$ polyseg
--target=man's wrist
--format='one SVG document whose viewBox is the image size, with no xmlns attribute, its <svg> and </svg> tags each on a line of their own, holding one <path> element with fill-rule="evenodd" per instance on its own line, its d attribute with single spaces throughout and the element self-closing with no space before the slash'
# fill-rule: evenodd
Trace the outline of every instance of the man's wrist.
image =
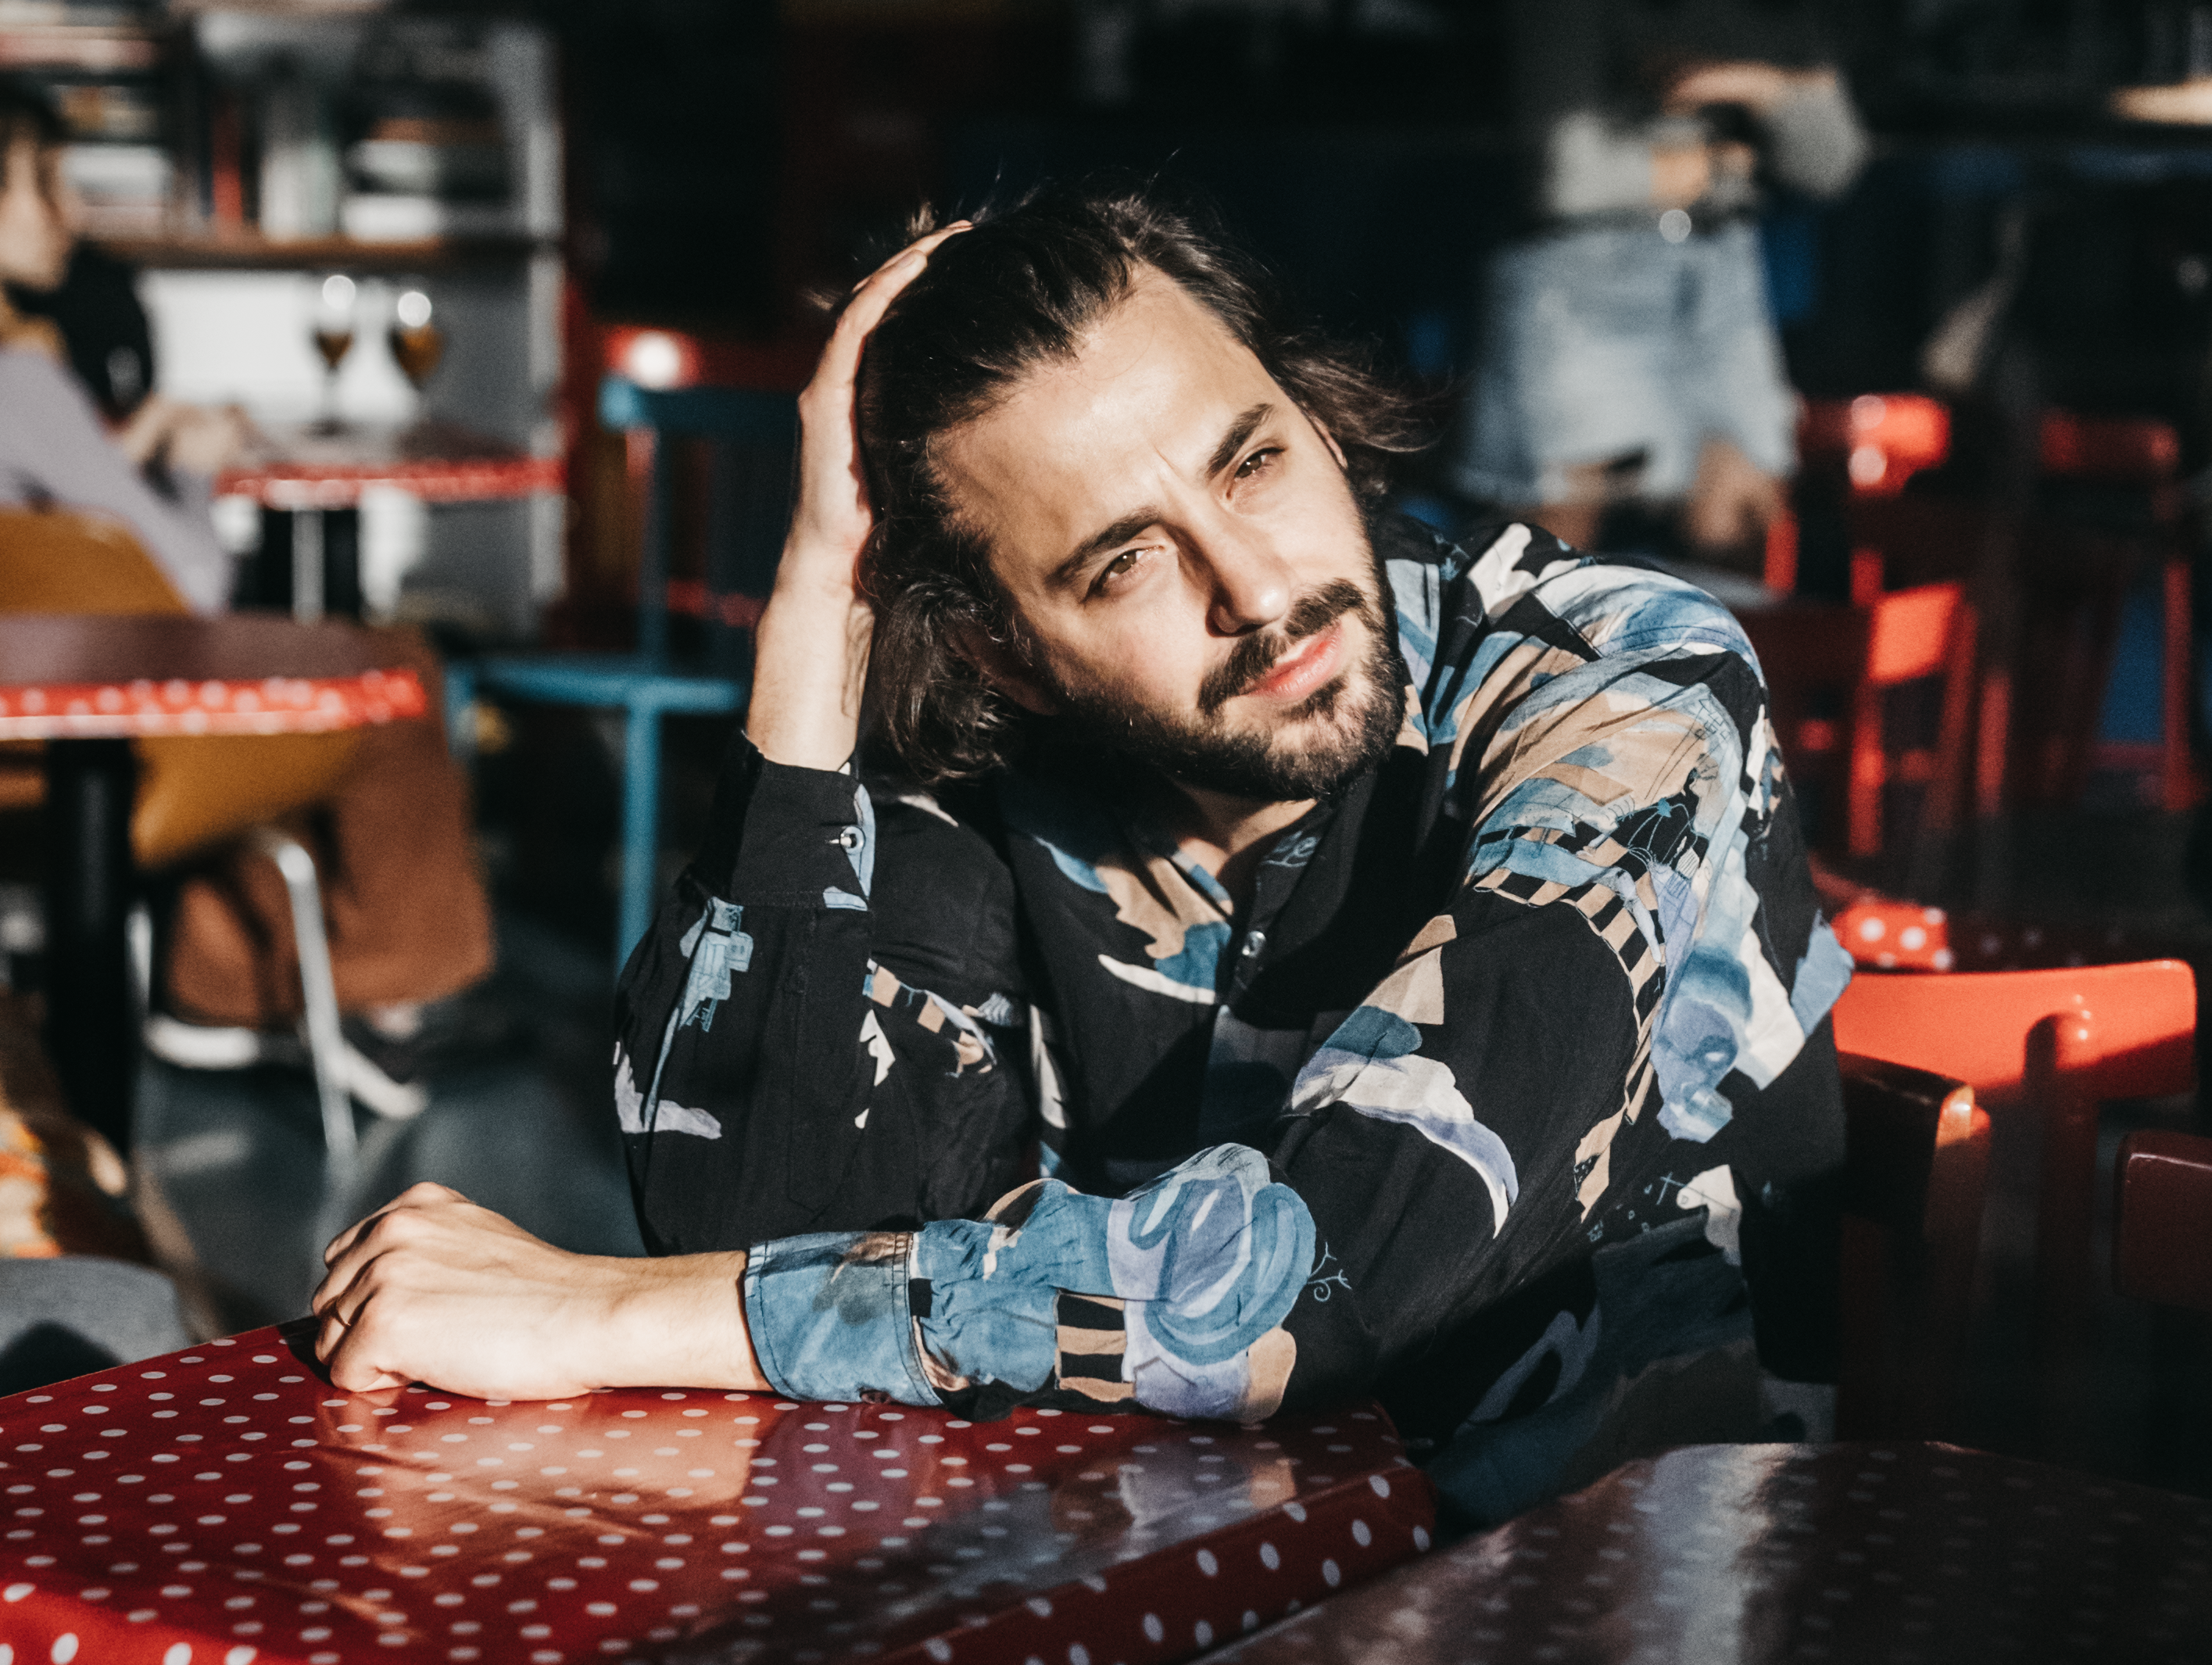
<svg viewBox="0 0 2212 1665">
<path fill-rule="evenodd" d="M 677 1386 L 729 1390 L 760 1390 L 769 1386 L 754 1360 L 744 1316 L 741 1286 L 746 1255 L 736 1251 L 615 1263 L 624 1269 L 611 1299 L 607 1322 L 586 1375 L 599 1376 L 603 1387 Z"/>
<path fill-rule="evenodd" d="M 856 744 L 861 689 L 872 631 L 872 612 L 850 592 L 797 582 L 780 582 L 756 630 L 757 657 L 746 733 L 769 762 L 824 769 L 842 768 Z"/>
</svg>

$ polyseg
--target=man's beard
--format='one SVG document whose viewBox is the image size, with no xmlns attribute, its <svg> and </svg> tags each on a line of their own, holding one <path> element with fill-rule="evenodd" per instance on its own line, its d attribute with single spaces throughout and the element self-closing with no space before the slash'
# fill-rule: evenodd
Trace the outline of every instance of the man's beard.
<svg viewBox="0 0 2212 1665">
<path fill-rule="evenodd" d="M 1374 602 L 1351 582 L 1340 578 L 1300 598 L 1278 629 L 1246 635 L 1200 686 L 1196 718 L 1170 717 L 1123 696 L 1068 685 L 1044 662 L 1031 667 L 1060 702 L 1064 723 L 1083 739 L 1150 766 L 1185 785 L 1257 802 L 1297 802 L 1329 794 L 1387 756 L 1402 726 L 1407 672 L 1393 631 Z M 1366 655 L 1277 720 L 1279 731 L 1311 718 L 1348 712 L 1350 719 L 1297 750 L 1285 750 L 1275 731 L 1224 728 L 1218 719 L 1224 704 L 1256 685 L 1298 643 L 1348 617 L 1366 625 Z M 1376 562 L 1378 594 L 1389 595 L 1387 579 Z"/>
</svg>

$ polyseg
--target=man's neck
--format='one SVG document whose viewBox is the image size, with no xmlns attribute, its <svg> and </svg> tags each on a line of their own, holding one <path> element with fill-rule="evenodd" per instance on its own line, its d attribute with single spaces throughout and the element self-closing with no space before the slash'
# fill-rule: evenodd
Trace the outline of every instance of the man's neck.
<svg viewBox="0 0 2212 1665">
<path fill-rule="evenodd" d="M 1313 806 L 1314 799 L 1289 802 L 1261 801 L 1225 794 L 1175 782 L 1167 794 L 1182 848 L 1201 866 L 1214 873 L 1231 897 L 1237 912 L 1242 915 L 1249 903 L 1257 866 L 1277 835 L 1303 817 Z"/>
</svg>

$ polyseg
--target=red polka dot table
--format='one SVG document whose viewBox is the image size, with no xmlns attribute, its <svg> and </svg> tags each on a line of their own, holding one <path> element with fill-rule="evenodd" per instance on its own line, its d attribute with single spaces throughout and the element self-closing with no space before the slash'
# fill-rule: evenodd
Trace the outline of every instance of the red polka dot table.
<svg viewBox="0 0 2212 1665">
<path fill-rule="evenodd" d="M 339 623 L 306 624 L 266 615 L 228 617 L 19 615 L 0 617 L 0 739 L 46 741 L 48 1044 L 74 1112 L 127 1152 L 135 1048 L 118 1042 L 135 1029 L 125 930 L 133 881 L 129 831 L 137 781 L 131 739 L 140 736 L 259 735 L 335 731 L 426 714 L 422 684 L 368 633 Z"/>
<path fill-rule="evenodd" d="M 1377 1410 L 1282 1419 L 1255 1428 L 1026 1409 L 993 1424 L 889 1404 L 797 1404 L 767 1395 L 638 1389 L 544 1403 L 483 1402 L 422 1389 L 355 1396 L 332 1390 L 308 1364 L 311 1327 L 268 1328 L 0 1401 L 0 1656 L 16 1665 L 339 1665 L 398 1661 L 578 1665 L 586 1661 L 912 1661 L 939 1665 L 1135 1665 L 1187 1657 L 1384 1571 L 1428 1547 L 1432 1495 Z"/>
<path fill-rule="evenodd" d="M 1763 1665 L 1826 1661 L 1839 1665 L 1950 1665 L 1958 1661 L 2096 1662 L 2102 1665 L 2200 1665 L 2212 1658 L 2212 1504 L 1955 1447 L 1916 1444 L 1697 1446 L 1627 1464 L 1598 1483 L 1222 1650 L 1218 1665 L 1323 1665 L 1387 1660 L 1396 1665 Z"/>
<path fill-rule="evenodd" d="M 250 497 L 268 507 L 296 511 L 352 507 L 370 487 L 393 487 L 428 502 L 447 503 L 492 501 L 563 491 L 566 473 L 561 459 L 528 455 L 500 441 L 447 423 L 431 422 L 398 429 L 354 424 L 333 434 L 305 428 L 270 428 L 264 434 L 267 455 L 248 465 L 227 470 L 216 481 L 217 494 Z"/>
</svg>

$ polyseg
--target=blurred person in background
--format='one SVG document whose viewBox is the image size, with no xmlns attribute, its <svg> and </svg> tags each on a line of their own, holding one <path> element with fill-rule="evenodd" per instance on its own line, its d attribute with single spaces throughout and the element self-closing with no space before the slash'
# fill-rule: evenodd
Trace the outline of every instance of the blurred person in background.
<svg viewBox="0 0 2212 1665">
<path fill-rule="evenodd" d="M 70 344 L 36 298 L 62 292 L 76 250 L 72 197 L 62 172 L 63 126 L 49 105 L 27 88 L 0 79 L 0 504 L 58 503 L 108 514 L 127 525 L 187 604 L 198 612 L 219 611 L 229 596 L 230 561 L 217 541 L 207 512 L 213 476 L 238 455 L 246 426 L 235 412 L 204 410 L 145 394 L 151 351 L 137 387 L 111 431 L 70 361 Z"/>
<path fill-rule="evenodd" d="M 72 199 L 62 172 L 63 125 L 35 89 L 0 79 L 0 507 L 58 507 L 108 515 L 128 527 L 193 612 L 221 612 L 232 595 L 233 568 L 208 516 L 213 477 L 238 455 L 248 430 L 237 412 L 200 410 L 154 395 L 150 357 L 131 390 L 115 349 L 135 337 L 109 281 L 105 307 L 48 304 L 42 317 L 28 308 L 63 290 L 76 246 Z M 483 978 L 493 963 L 489 908 L 471 848 L 467 783 L 447 755 L 441 727 L 428 718 L 364 731 L 347 775 L 330 800 L 287 823 L 316 854 L 323 884 L 331 956 L 356 1080 L 367 1080 L 367 1102 L 383 1107 L 420 1103 L 416 1096 L 378 1092 L 374 1076 L 403 1084 L 455 1053 L 474 1053 L 506 1038 L 495 1008 L 447 1000 Z M 228 852 L 198 864 L 181 884 L 161 983 L 175 1022 L 158 1026 L 177 1062 L 196 1062 L 194 1028 L 289 1036 L 302 1000 L 288 897 L 273 865 L 250 854 Z M 414 632 L 387 632 L 388 662 L 416 668 L 438 709 L 438 663 Z M 130 405 L 110 425 L 72 364 L 86 358 L 105 370 L 107 398 Z M 59 325 L 74 317 L 97 331 L 89 348 L 67 340 Z M 210 1055 L 237 1051 L 233 1037 L 210 1046 Z"/>
<path fill-rule="evenodd" d="M 1513 29 L 1514 119 L 1525 173 L 1528 232 L 1498 251 L 1489 271 L 1480 359 L 1452 468 L 1453 483 L 1469 496 L 1528 515 L 1575 547 L 1601 547 L 1607 510 L 1632 503 L 1677 520 L 1681 543 L 1695 559 L 1753 565 L 1765 526 L 1784 505 L 1784 483 L 1794 471 L 1796 406 L 1770 313 L 1755 216 L 1768 184 L 1824 199 L 1842 194 L 1862 167 L 1869 146 L 1812 10 L 1790 0 L 1516 0 Z"/>
</svg>

